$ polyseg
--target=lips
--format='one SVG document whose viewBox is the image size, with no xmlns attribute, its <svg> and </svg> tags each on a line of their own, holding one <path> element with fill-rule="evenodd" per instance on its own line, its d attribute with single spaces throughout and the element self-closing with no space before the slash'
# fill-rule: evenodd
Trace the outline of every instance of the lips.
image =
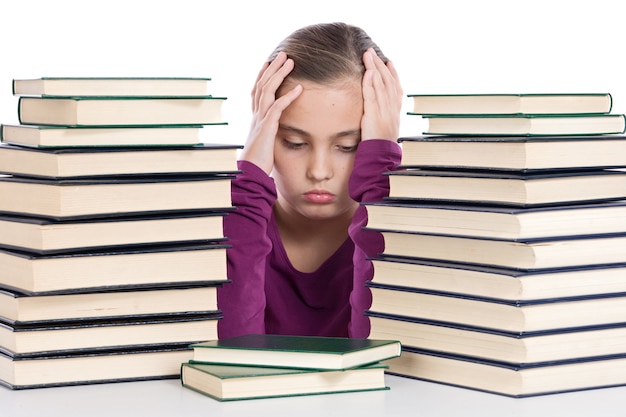
<svg viewBox="0 0 626 417">
<path fill-rule="evenodd" d="M 327 204 L 333 202 L 335 199 L 335 195 L 329 192 L 321 190 L 314 190 L 308 192 L 304 194 L 305 199 L 311 203 L 322 204 Z"/>
</svg>

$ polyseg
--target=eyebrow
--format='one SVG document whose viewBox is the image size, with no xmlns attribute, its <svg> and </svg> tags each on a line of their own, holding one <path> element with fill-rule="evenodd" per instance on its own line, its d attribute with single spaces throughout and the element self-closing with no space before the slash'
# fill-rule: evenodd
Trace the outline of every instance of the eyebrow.
<svg viewBox="0 0 626 417">
<path fill-rule="evenodd" d="M 292 126 L 283 124 L 279 124 L 279 130 L 290 132 L 308 138 L 312 136 L 310 133 L 299 128 Z M 338 132 L 332 136 L 334 138 L 338 138 L 350 136 L 360 136 L 360 129 L 352 129 L 344 131 Z"/>
</svg>

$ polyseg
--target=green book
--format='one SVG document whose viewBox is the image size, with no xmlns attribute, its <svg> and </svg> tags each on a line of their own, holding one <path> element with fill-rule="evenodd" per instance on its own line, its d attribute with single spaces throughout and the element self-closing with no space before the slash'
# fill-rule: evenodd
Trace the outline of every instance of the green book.
<svg viewBox="0 0 626 417">
<path fill-rule="evenodd" d="M 209 364 L 183 363 L 181 367 L 181 381 L 183 386 L 211 397 L 220 401 L 226 401 L 291 396 L 377 390 L 387 390 L 384 379 L 384 372 L 387 367 L 382 365 L 374 365 L 346 370 L 329 370 L 323 371 L 300 369 L 236 366 Z"/>
<path fill-rule="evenodd" d="M 112 95 L 123 96 L 139 95 L 144 96 L 178 96 L 182 95 L 201 96 L 209 94 L 210 78 L 190 77 L 44 77 L 33 79 L 14 79 L 12 83 L 13 95 L 56 96 L 108 96 Z"/>
<path fill-rule="evenodd" d="M 400 355 L 401 345 L 399 341 L 393 340 L 379 340 L 360 338 L 325 337 L 313 336 L 296 336 L 257 334 L 250 334 L 231 338 L 209 341 L 191 345 L 194 350 L 192 362 L 203 363 L 261 366 L 326 370 L 334 370 L 347 369 L 374 363 Z"/>
</svg>

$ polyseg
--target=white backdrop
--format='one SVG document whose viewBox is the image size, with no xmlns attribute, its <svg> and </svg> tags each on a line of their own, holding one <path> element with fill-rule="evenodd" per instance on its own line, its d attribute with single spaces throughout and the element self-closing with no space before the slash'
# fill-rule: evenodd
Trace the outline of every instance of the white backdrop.
<svg viewBox="0 0 626 417">
<path fill-rule="evenodd" d="M 17 98 L 11 94 L 11 79 L 50 76 L 197 76 L 213 78 L 213 94 L 226 96 L 225 115 L 229 123 L 228 127 L 210 130 L 209 141 L 244 143 L 249 121 L 249 92 L 261 63 L 281 39 L 298 27 L 317 22 L 343 21 L 362 26 L 395 63 L 401 75 L 405 93 L 480 93 L 609 92 L 614 96 L 614 113 L 626 113 L 626 72 L 624 66 L 626 23 L 619 1 L 539 0 L 510 1 L 480 0 L 319 0 L 314 2 L 274 0 L 255 1 L 145 0 L 5 0 L 0 3 L 0 40 L 3 54 L 0 66 L 0 123 L 17 123 Z M 418 116 L 403 116 L 401 135 L 419 134 L 423 126 Z M 405 110 L 410 110 L 412 102 L 406 97 Z"/>
</svg>

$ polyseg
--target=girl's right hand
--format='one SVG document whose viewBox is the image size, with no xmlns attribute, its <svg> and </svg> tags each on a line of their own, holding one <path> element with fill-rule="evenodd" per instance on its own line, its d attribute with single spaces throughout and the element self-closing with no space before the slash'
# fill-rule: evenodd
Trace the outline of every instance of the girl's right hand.
<svg viewBox="0 0 626 417">
<path fill-rule="evenodd" d="M 250 131 L 240 158 L 255 164 L 269 175 L 273 169 L 274 161 L 274 143 L 278 132 L 279 122 L 282 112 L 303 92 L 300 83 L 277 98 L 277 91 L 294 66 L 293 60 L 289 59 L 284 52 L 279 52 L 275 59 L 270 63 L 265 63 L 258 75 L 251 95 L 253 116 Z"/>
</svg>

